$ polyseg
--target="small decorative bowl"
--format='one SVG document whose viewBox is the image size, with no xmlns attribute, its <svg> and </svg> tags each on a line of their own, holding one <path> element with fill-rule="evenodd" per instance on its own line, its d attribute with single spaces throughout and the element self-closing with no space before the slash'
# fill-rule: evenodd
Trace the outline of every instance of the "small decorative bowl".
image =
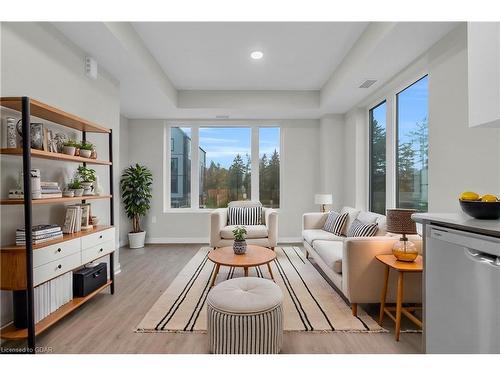
<svg viewBox="0 0 500 375">
<path fill-rule="evenodd" d="M 500 218 L 500 202 L 491 202 L 473 201 L 469 201 L 459 200 L 462 210 L 467 214 L 477 219 L 490 220 L 495 220 Z"/>
</svg>

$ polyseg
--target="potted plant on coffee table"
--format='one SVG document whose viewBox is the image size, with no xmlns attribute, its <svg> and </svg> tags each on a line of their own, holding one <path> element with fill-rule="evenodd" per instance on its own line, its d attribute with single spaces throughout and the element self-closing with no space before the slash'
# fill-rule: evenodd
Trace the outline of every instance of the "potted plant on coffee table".
<svg viewBox="0 0 500 375">
<path fill-rule="evenodd" d="M 247 234 L 247 232 L 244 226 L 238 226 L 232 231 L 235 239 L 233 245 L 233 249 L 234 253 L 240 255 L 240 254 L 244 254 L 246 252 L 247 246 L 245 239 Z"/>
<path fill-rule="evenodd" d="M 132 220 L 132 231 L 128 235 L 130 248 L 139 248 L 144 247 L 144 243 L 146 232 L 141 229 L 140 222 L 141 217 L 145 216 L 150 207 L 150 202 L 152 197 L 151 188 L 153 181 L 152 173 L 147 167 L 137 164 L 127 168 L 122 174 L 120 182 L 122 199 L 124 204 L 127 217 Z"/>
</svg>

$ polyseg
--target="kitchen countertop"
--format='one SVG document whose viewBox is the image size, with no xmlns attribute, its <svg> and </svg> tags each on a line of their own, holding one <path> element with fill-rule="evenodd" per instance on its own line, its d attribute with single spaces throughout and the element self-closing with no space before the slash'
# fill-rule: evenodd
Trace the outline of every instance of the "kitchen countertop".
<svg viewBox="0 0 500 375">
<path fill-rule="evenodd" d="M 500 237 L 500 220 L 479 220 L 471 217 L 464 213 L 446 214 L 448 213 L 417 213 L 412 215 L 412 219 L 418 223 L 427 224 L 436 224 L 451 228 L 463 230 L 496 237 Z"/>
</svg>

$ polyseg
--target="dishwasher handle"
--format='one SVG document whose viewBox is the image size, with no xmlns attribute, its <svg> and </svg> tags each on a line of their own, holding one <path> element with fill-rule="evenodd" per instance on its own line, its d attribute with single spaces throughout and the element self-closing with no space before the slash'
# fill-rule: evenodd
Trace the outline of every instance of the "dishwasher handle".
<svg viewBox="0 0 500 375">
<path fill-rule="evenodd" d="M 466 247 L 464 250 L 467 257 L 472 260 L 477 262 L 486 263 L 500 268 L 500 257 L 494 255 L 479 251 L 479 250 L 468 248 Z"/>
</svg>

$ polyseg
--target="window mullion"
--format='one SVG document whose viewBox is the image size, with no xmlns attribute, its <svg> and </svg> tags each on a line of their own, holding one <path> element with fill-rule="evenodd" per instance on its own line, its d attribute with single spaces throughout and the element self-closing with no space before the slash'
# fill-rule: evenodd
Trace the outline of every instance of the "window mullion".
<svg viewBox="0 0 500 375">
<path fill-rule="evenodd" d="M 199 181 L 199 167 L 200 169 L 199 160 L 199 127 L 192 127 L 191 132 L 191 153 L 192 157 L 191 174 L 191 208 L 199 208 L 199 188 L 200 190 Z"/>
<path fill-rule="evenodd" d="M 259 127 L 253 126 L 251 132 L 251 191 L 250 200 L 260 200 L 259 191 L 259 160 L 260 162 L 259 155 Z"/>
</svg>

